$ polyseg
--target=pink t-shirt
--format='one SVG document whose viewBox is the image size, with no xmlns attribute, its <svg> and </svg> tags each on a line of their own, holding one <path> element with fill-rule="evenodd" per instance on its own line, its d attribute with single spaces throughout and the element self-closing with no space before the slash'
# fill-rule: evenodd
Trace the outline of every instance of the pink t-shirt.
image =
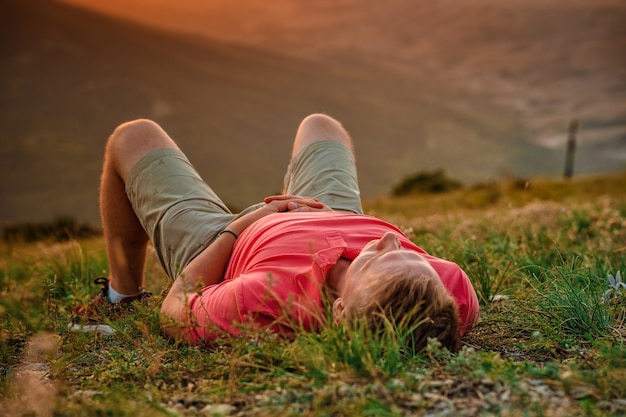
<svg viewBox="0 0 626 417">
<path fill-rule="evenodd" d="M 479 309 L 477 296 L 466 274 L 455 263 L 431 256 L 413 243 L 395 226 L 371 216 L 337 212 L 290 213 L 268 215 L 247 228 L 235 243 L 223 282 L 203 288 L 201 293 L 190 298 L 189 304 L 191 311 L 190 326 L 184 335 L 191 343 L 212 342 L 220 333 L 240 335 L 244 324 L 270 328 L 274 331 L 283 334 L 292 334 L 295 329 L 312 330 L 325 319 L 322 304 L 322 288 L 329 270 L 340 258 L 354 259 L 365 245 L 372 240 L 381 238 L 388 231 L 397 232 L 403 247 L 420 253 L 428 260 L 439 275 L 444 285 L 457 302 L 459 308 L 461 336 L 470 329 L 478 318 Z"/>
</svg>

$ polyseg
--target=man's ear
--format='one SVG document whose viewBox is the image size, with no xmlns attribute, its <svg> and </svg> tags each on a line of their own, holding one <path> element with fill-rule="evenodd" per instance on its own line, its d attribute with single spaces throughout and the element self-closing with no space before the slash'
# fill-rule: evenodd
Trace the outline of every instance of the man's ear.
<svg viewBox="0 0 626 417">
<path fill-rule="evenodd" d="M 345 306 L 342 297 L 339 297 L 334 301 L 332 309 L 332 314 L 335 321 L 335 323 L 339 324 L 344 318 L 345 316 Z"/>
</svg>

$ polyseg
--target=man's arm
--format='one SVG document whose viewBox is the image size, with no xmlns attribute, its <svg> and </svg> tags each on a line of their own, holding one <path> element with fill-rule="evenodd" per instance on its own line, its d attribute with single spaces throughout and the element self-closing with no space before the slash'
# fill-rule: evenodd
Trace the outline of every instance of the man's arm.
<svg viewBox="0 0 626 417">
<path fill-rule="evenodd" d="M 170 337 L 179 338 L 181 332 L 188 321 L 186 317 L 188 313 L 188 300 L 203 287 L 223 282 L 223 277 L 231 255 L 233 246 L 236 240 L 232 234 L 224 233 L 217 238 L 203 251 L 186 266 L 179 277 L 175 280 L 161 307 L 162 319 L 162 331 Z M 258 220 L 270 214 L 282 212 L 302 210 L 322 210 L 326 207 L 315 199 L 293 196 L 272 196 L 265 199 L 266 205 L 233 221 L 227 228 L 239 235 L 249 226 Z"/>
</svg>

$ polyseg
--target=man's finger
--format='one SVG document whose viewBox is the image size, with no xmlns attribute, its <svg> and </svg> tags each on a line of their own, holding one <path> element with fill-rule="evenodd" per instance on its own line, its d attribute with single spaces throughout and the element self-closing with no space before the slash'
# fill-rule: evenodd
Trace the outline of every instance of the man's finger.
<svg viewBox="0 0 626 417">
<path fill-rule="evenodd" d="M 272 201 L 298 200 L 303 201 L 312 201 L 316 202 L 320 201 L 316 198 L 309 197 L 305 196 L 291 195 L 271 195 L 273 196 L 268 196 L 264 198 L 264 203 L 268 203 Z"/>
</svg>

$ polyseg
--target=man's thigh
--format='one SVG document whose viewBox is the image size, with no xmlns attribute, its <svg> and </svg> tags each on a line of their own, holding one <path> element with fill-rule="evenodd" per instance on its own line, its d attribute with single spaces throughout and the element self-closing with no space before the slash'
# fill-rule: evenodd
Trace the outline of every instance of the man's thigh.
<svg viewBox="0 0 626 417">
<path fill-rule="evenodd" d="M 167 148 L 151 152 L 138 162 L 130 172 L 126 185 L 126 191 L 136 214 L 154 246 L 161 262 L 170 278 L 174 279 L 186 265 L 212 242 L 218 232 L 231 222 L 235 217 L 217 195 L 201 178 L 181 151 Z"/>
<path fill-rule="evenodd" d="M 336 141 L 320 141 L 311 144 L 306 147 L 291 160 L 284 181 L 284 193 L 289 194 L 313 197 L 337 211 L 345 211 L 359 214 L 363 213 L 361 203 L 354 155 L 348 147 Z"/>
</svg>

